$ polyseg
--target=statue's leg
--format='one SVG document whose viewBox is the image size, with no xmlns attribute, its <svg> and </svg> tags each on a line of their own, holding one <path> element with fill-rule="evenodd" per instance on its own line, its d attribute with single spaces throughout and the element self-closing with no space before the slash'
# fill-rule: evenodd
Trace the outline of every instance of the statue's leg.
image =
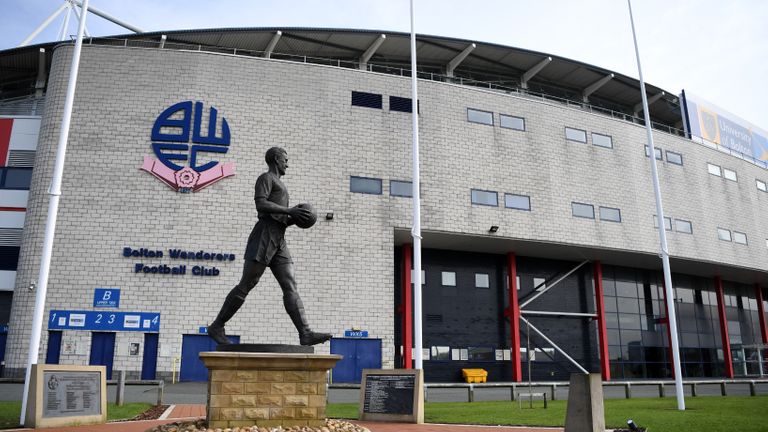
<svg viewBox="0 0 768 432">
<path fill-rule="evenodd" d="M 292 262 L 273 266 L 271 268 L 274 275 L 280 285 L 283 292 L 283 298 L 284 306 L 299 334 L 301 345 L 313 345 L 325 342 L 331 338 L 332 334 L 322 333 L 316 333 L 311 330 L 307 321 L 303 303 L 298 292 L 294 274 L 294 270 Z"/>
<path fill-rule="evenodd" d="M 220 344 L 229 344 L 230 342 L 226 336 L 224 329 L 224 325 L 229 321 L 240 308 L 244 302 L 246 297 L 252 288 L 258 283 L 266 268 L 265 264 L 255 261 L 246 259 L 241 280 L 228 294 L 220 311 L 216 318 L 208 327 L 208 335 Z"/>
</svg>

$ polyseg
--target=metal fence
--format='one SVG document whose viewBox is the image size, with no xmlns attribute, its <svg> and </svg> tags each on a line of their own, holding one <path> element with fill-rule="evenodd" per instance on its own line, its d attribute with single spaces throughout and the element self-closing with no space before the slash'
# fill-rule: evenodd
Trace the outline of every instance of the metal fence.
<svg viewBox="0 0 768 432">
<path fill-rule="evenodd" d="M 543 388 L 548 390 L 550 400 L 557 400 L 557 389 L 568 390 L 569 382 L 561 382 L 538 382 L 524 383 L 520 382 L 476 383 L 472 384 L 462 383 L 425 383 L 425 401 L 429 400 L 430 390 L 443 389 L 460 389 L 466 391 L 466 402 L 475 402 L 475 391 L 486 389 L 509 389 L 509 399 L 514 401 L 521 392 L 530 393 L 530 389 L 538 390 Z M 683 381 L 683 386 L 688 388 L 692 397 L 696 397 L 700 395 L 702 387 L 714 387 L 719 389 L 720 396 L 728 396 L 728 387 L 739 386 L 748 387 L 750 396 L 768 395 L 768 379 L 725 379 L 723 380 L 689 380 Z M 652 381 L 603 381 L 603 387 L 618 387 L 623 389 L 624 397 L 628 399 L 633 398 L 633 389 L 653 387 L 659 397 L 666 397 L 668 387 L 674 392 L 675 382 L 671 380 L 656 380 Z M 328 389 L 360 389 L 360 384 L 329 384 Z"/>
<path fill-rule="evenodd" d="M 645 120 L 627 113 L 613 110 L 572 99 L 532 91 L 518 87 L 460 77 L 451 77 L 443 74 L 430 72 L 418 72 L 417 77 L 421 79 L 433 81 L 451 83 L 490 90 L 548 102 L 552 102 L 593 113 L 604 115 L 617 119 L 645 126 Z M 192 51 L 208 52 L 231 55 L 251 57 L 265 57 L 265 51 L 220 47 L 153 40 L 102 38 L 89 37 L 84 40 L 85 44 L 146 48 L 159 48 Z M 275 59 L 339 67 L 353 69 L 360 69 L 362 64 L 356 61 L 272 52 L 269 57 Z M 365 70 L 373 72 L 407 77 L 411 77 L 411 70 L 407 68 L 367 63 L 361 67 Z M 661 123 L 651 122 L 652 127 L 662 132 L 678 136 L 685 136 L 684 131 Z"/>
</svg>

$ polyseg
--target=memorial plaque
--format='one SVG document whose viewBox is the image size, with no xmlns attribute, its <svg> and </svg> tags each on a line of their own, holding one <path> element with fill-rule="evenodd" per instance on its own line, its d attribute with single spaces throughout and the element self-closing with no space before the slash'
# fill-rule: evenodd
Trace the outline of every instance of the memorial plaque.
<svg viewBox="0 0 768 432">
<path fill-rule="evenodd" d="M 107 416 L 106 395 L 106 366 L 49 365 L 45 364 L 33 364 L 25 420 L 25 427 L 39 428 L 106 423 Z"/>
<path fill-rule="evenodd" d="M 80 372 L 46 371 L 43 375 L 44 388 L 43 393 L 43 418 L 57 417 L 101 415 L 101 388 L 100 384 L 101 374 L 97 372 Z"/>
<path fill-rule="evenodd" d="M 380 421 L 395 421 L 419 423 L 423 423 L 423 376 L 421 370 L 374 370 L 364 369 L 363 373 L 359 411 L 359 420 Z"/>
<path fill-rule="evenodd" d="M 410 414 L 413 410 L 413 390 L 415 386 L 415 375 L 369 375 L 365 383 L 363 412 L 368 413 L 399 414 Z"/>
</svg>

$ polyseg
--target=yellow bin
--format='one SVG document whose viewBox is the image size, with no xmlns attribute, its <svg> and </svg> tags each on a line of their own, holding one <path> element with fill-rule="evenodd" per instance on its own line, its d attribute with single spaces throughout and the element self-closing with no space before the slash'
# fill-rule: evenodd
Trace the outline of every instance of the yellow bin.
<svg viewBox="0 0 768 432">
<path fill-rule="evenodd" d="M 487 371 L 483 369 L 478 368 L 476 369 L 462 369 L 462 373 L 463 377 L 467 383 L 485 383 L 487 379 L 487 375 L 488 375 Z"/>
</svg>

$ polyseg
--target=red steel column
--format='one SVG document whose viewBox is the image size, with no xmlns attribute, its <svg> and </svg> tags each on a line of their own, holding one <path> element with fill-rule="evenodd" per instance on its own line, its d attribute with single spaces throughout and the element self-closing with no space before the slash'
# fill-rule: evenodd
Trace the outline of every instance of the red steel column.
<svg viewBox="0 0 768 432">
<path fill-rule="evenodd" d="M 412 283 L 411 279 L 412 263 L 412 245 L 408 244 L 403 245 L 403 263 L 402 270 L 403 274 L 402 281 L 402 334 L 404 369 L 412 369 L 412 359 L 413 333 L 412 320 L 413 316 L 412 297 Z"/>
<path fill-rule="evenodd" d="M 509 303 L 506 315 L 510 318 L 510 335 L 511 339 L 510 343 L 512 370 L 512 380 L 518 382 L 522 382 L 522 375 L 520 349 L 520 311 L 518 301 L 517 272 L 516 257 L 515 253 L 510 252 L 507 256 L 508 266 L 508 277 Z"/>
<path fill-rule="evenodd" d="M 594 262 L 593 267 L 593 274 L 595 294 L 595 300 L 597 319 L 599 343 L 599 349 L 602 380 L 607 381 L 611 380 L 608 344 L 605 317 L 603 283 L 601 262 L 599 260 Z"/>
<path fill-rule="evenodd" d="M 669 364 L 671 377 L 674 379 L 675 377 L 675 372 L 673 354 L 671 331 L 669 323 L 668 310 L 668 300 L 666 296 L 666 291 L 664 283 L 661 284 L 664 300 L 664 312 L 665 316 L 659 321 L 666 326 L 667 342 L 668 346 L 667 347 L 668 362 Z M 674 308 L 674 299 L 672 299 L 672 303 Z"/>
<path fill-rule="evenodd" d="M 768 344 L 768 326 L 766 322 L 765 314 L 765 310 L 763 302 L 764 301 L 763 296 L 762 289 L 759 284 L 755 284 L 755 288 L 756 298 L 758 305 L 759 321 L 761 330 L 762 340 L 763 344 Z"/>
<path fill-rule="evenodd" d="M 717 276 L 714 279 L 717 298 L 717 304 L 719 319 L 721 338 L 723 351 L 725 372 L 726 378 L 733 378 L 734 376 L 733 366 L 727 324 L 727 319 L 724 301 L 724 291 L 721 277 Z"/>
<path fill-rule="evenodd" d="M 4 167 L 6 166 L 9 150 L 11 133 L 13 125 L 13 119 L 0 119 L 0 167 Z"/>
</svg>

